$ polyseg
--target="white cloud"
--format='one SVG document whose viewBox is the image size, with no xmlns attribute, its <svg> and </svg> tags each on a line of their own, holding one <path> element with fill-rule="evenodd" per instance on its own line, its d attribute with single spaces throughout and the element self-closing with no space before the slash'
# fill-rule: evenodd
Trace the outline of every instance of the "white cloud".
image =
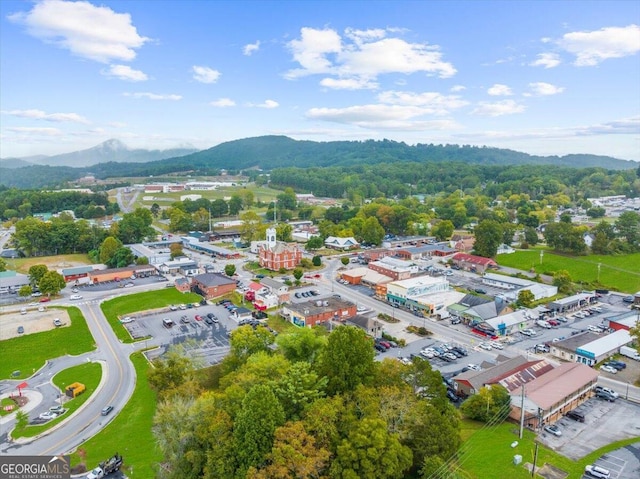
<svg viewBox="0 0 640 479">
<path fill-rule="evenodd" d="M 130 93 L 126 92 L 128 93 L 123 93 L 124 96 L 130 97 L 138 99 L 144 98 L 152 100 L 166 100 L 177 101 L 182 99 L 182 95 L 172 94 L 158 94 L 147 92 L 138 92 Z"/>
<path fill-rule="evenodd" d="M 420 72 L 445 78 L 453 76 L 457 71 L 451 64 L 442 60 L 442 54 L 437 46 L 420 43 L 410 43 L 398 37 L 388 37 L 389 34 L 400 34 L 404 32 L 390 29 L 384 30 L 345 30 L 344 40 L 335 30 L 327 29 L 320 30 L 307 27 L 301 29 L 300 39 L 293 40 L 287 44 L 300 68 L 288 71 L 284 76 L 290 80 L 310 75 L 320 74 L 337 76 L 334 85 L 347 85 L 351 87 L 359 84 L 364 88 L 370 88 L 375 81 L 378 75 L 391 73 L 410 74 Z M 355 79 L 355 82 L 347 83 L 349 79 Z M 325 84 L 329 83 L 326 78 L 322 80 Z"/>
<path fill-rule="evenodd" d="M 624 57 L 634 55 L 640 51 L 640 29 L 638 25 L 633 24 L 626 27 L 607 27 L 596 31 L 567 33 L 557 43 L 568 52 L 573 54 L 577 57 L 573 65 L 580 66 L 594 66 L 607 59 Z"/>
<path fill-rule="evenodd" d="M 195 66 L 195 64 L 192 68 L 193 74 L 193 78 L 197 81 L 203 83 L 209 84 L 214 83 L 218 80 L 221 75 L 219 71 L 203 66 Z"/>
<path fill-rule="evenodd" d="M 113 122 L 109 122 L 108 125 L 115 128 L 123 128 L 127 126 L 127 123 L 114 121 Z"/>
<path fill-rule="evenodd" d="M 210 105 L 216 107 L 222 108 L 227 107 L 232 107 L 236 105 L 235 101 L 232 100 L 228 98 L 220 98 L 220 99 L 210 102 Z"/>
<path fill-rule="evenodd" d="M 243 54 L 246 56 L 250 56 L 255 52 L 259 50 L 261 43 L 260 41 L 256 41 L 256 42 L 252 44 L 248 44 L 243 47 Z"/>
<path fill-rule="evenodd" d="M 558 94 L 564 92 L 564 87 L 559 87 L 548 83 L 542 82 L 536 82 L 534 83 L 529 83 L 529 87 L 531 91 L 529 95 L 540 96 L 546 96 Z"/>
<path fill-rule="evenodd" d="M 503 100 L 495 103 L 485 102 L 480 102 L 477 107 L 470 113 L 480 116 L 487 116 L 494 117 L 524 112 L 525 108 L 523 105 L 519 104 L 513 100 Z"/>
<path fill-rule="evenodd" d="M 42 110 L 32 109 L 28 110 L 20 110 L 2 111 L 3 114 L 19 117 L 49 121 L 54 122 L 73 122 L 85 124 L 91 123 L 87 119 L 76 113 L 54 113 L 48 114 Z"/>
<path fill-rule="evenodd" d="M 455 86 L 451 87 L 450 91 L 454 93 L 466 90 L 466 87 L 462 85 L 453 85 Z"/>
<path fill-rule="evenodd" d="M 55 128 L 48 128 L 26 127 L 10 127 L 5 130 L 26 135 L 55 136 L 63 135 L 59 129 Z"/>
<path fill-rule="evenodd" d="M 380 85 L 365 78 L 345 78 L 339 79 L 328 77 L 320 80 L 320 85 L 327 88 L 336 89 L 350 90 L 373 89 L 377 89 Z"/>
<path fill-rule="evenodd" d="M 137 49 L 143 46 L 149 39 L 138 34 L 136 27 L 131 24 L 131 16 L 127 13 L 117 13 L 105 6 L 95 6 L 88 2 L 82 1 L 44 0 L 35 4 L 30 12 L 20 12 L 7 16 L 10 20 L 26 26 L 27 31 L 30 35 L 68 50 L 75 55 L 108 64 L 111 60 L 130 61 L 135 58 Z"/>
<path fill-rule="evenodd" d="M 258 104 L 251 104 L 250 106 L 261 108 L 269 109 L 273 109 L 279 107 L 279 103 L 273 100 L 269 99 L 268 99 L 263 102 L 264 103 Z"/>
<path fill-rule="evenodd" d="M 378 99 L 381 103 L 421 107 L 422 115 L 427 114 L 444 115 L 448 114 L 453 110 L 466 106 L 468 102 L 455 95 L 446 96 L 436 92 L 428 92 L 420 93 L 397 91 L 387 91 L 379 94 Z"/>
<path fill-rule="evenodd" d="M 529 64 L 531 66 L 541 66 L 546 69 L 553 68 L 559 65 L 561 62 L 559 55 L 556 53 L 542 53 L 537 55 L 537 59 Z"/>
<path fill-rule="evenodd" d="M 506 85 L 500 84 L 495 84 L 487 90 L 487 93 L 492 96 L 509 96 L 513 95 L 511 88 Z"/>
<path fill-rule="evenodd" d="M 420 130 L 441 130 L 458 128 L 458 124 L 454 121 L 449 119 L 437 120 L 418 120 L 418 118 L 429 112 L 425 109 L 417 106 L 403 105 L 369 104 L 371 105 L 360 105 L 343 108 L 312 108 L 305 113 L 307 118 L 357 126 L 363 128 L 374 129 L 397 130 L 413 131 Z"/>
<path fill-rule="evenodd" d="M 130 67 L 126 65 L 110 65 L 109 70 L 105 71 L 101 71 L 103 75 L 115 77 L 122 80 L 134 82 L 139 82 L 148 80 L 148 76 L 144 72 L 137 70 L 135 70 Z"/>
</svg>

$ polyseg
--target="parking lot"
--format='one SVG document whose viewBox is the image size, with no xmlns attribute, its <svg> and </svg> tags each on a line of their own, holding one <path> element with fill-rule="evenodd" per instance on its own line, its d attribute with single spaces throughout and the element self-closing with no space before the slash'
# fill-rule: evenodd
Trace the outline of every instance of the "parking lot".
<svg viewBox="0 0 640 479">
<path fill-rule="evenodd" d="M 140 314 L 130 316 L 133 320 L 124 325 L 134 338 L 143 338 L 150 337 L 154 339 L 154 343 L 160 344 L 164 352 L 171 345 L 183 344 L 194 351 L 207 365 L 217 364 L 226 355 L 229 349 L 229 333 L 238 326 L 235 320 L 229 317 L 229 312 L 222 306 L 208 304 L 173 311 L 169 308 L 148 315 Z M 219 321 L 208 324 L 204 319 L 208 313 L 213 313 Z M 171 319 L 174 325 L 170 327 L 163 326 L 163 319 Z M 203 319 L 195 320 L 196 315 Z M 183 315 L 186 319 L 182 320 Z"/>
</svg>

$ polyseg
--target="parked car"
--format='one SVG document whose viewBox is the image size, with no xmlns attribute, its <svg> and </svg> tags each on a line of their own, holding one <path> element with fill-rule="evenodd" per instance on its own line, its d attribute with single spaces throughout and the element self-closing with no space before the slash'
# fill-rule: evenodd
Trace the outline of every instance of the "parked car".
<svg viewBox="0 0 640 479">
<path fill-rule="evenodd" d="M 487 291 L 481 288 L 475 288 L 473 291 L 478 294 L 487 294 Z"/>
<path fill-rule="evenodd" d="M 50 297 L 42 297 L 39 301 L 40 303 L 44 303 L 52 301 Z"/>
<path fill-rule="evenodd" d="M 586 465 L 585 468 L 585 473 L 590 476 L 600 479 L 610 479 L 610 471 L 606 469 L 596 465 Z"/>
<path fill-rule="evenodd" d="M 56 405 L 49 408 L 49 411 L 57 415 L 59 415 L 65 412 L 65 411 L 64 407 L 60 405 Z"/>
<path fill-rule="evenodd" d="M 549 433 L 559 437 L 560 435 L 561 437 L 562 433 L 558 426 L 554 424 L 555 425 L 548 425 L 544 427 L 544 430 Z"/>
<path fill-rule="evenodd" d="M 70 296 L 70 300 L 77 300 L 82 299 L 82 296 L 78 294 L 74 294 Z"/>
<path fill-rule="evenodd" d="M 450 352 L 445 352 L 441 357 L 450 361 L 455 361 L 459 358 L 456 355 Z"/>
<path fill-rule="evenodd" d="M 504 349 L 504 345 L 502 343 L 495 341 L 497 342 L 494 342 L 490 343 L 493 348 L 495 349 L 502 350 Z"/>
<path fill-rule="evenodd" d="M 455 317 L 451 319 L 451 323 L 452 325 L 459 324 L 462 322 L 461 318 L 457 317 Z"/>
<path fill-rule="evenodd" d="M 467 350 L 461 347 L 457 346 L 456 346 L 451 349 L 455 350 L 453 351 L 460 354 L 463 356 L 467 356 L 468 354 Z"/>
<path fill-rule="evenodd" d="M 600 398 L 610 402 L 614 402 L 616 399 L 617 398 L 605 391 L 598 391 L 595 396 L 598 398 Z"/>
<path fill-rule="evenodd" d="M 588 326 L 588 330 L 595 333 L 599 334 L 603 332 L 602 331 L 599 327 L 593 325 L 589 325 L 591 326 Z"/>
<path fill-rule="evenodd" d="M 468 364 L 466 367 L 471 370 L 480 371 L 481 369 L 479 365 L 473 364 Z"/>
<path fill-rule="evenodd" d="M 22 326 L 18 326 L 17 330 L 18 334 L 23 334 L 24 332 L 24 327 Z"/>
<path fill-rule="evenodd" d="M 63 325 L 62 321 L 58 318 L 54 318 L 53 322 L 54 326 L 58 327 Z"/>
<path fill-rule="evenodd" d="M 57 417 L 57 414 L 53 412 L 49 411 L 46 411 L 46 412 L 40 414 L 39 417 L 40 419 L 45 420 L 49 420 L 53 419 Z"/>
<path fill-rule="evenodd" d="M 618 370 L 622 370 L 626 368 L 628 366 L 624 362 L 616 360 L 610 360 L 605 363 L 605 365 L 613 367 Z"/>
<path fill-rule="evenodd" d="M 615 368 L 610 366 L 604 365 L 600 367 L 600 371 L 603 371 L 612 374 L 616 374 L 618 370 Z"/>
<path fill-rule="evenodd" d="M 575 410 L 572 410 L 567 413 L 566 412 L 566 417 L 575 420 L 579 422 L 585 422 L 585 417 L 582 413 Z"/>
<path fill-rule="evenodd" d="M 633 303 L 634 301 L 634 297 L 630 295 L 629 296 L 625 296 L 622 300 L 623 302 L 628 303 Z"/>
<path fill-rule="evenodd" d="M 479 347 L 485 350 L 492 350 L 492 345 L 488 343 L 484 342 L 479 344 Z"/>
<path fill-rule="evenodd" d="M 195 315 L 194 318 L 196 321 L 202 321 L 203 319 L 204 318 L 200 315 Z"/>
<path fill-rule="evenodd" d="M 610 388 L 598 385 L 594 389 L 596 393 L 600 391 L 602 391 L 606 392 L 616 398 L 620 397 L 619 396 L 619 393 Z"/>
</svg>

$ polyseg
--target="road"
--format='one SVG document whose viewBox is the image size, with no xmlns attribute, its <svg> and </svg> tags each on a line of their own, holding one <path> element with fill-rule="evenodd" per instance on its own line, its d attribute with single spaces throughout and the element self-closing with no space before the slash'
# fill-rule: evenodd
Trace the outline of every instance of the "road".
<svg viewBox="0 0 640 479">
<path fill-rule="evenodd" d="M 27 380 L 28 384 L 40 388 L 50 381 L 53 376 L 60 371 L 85 361 L 99 361 L 103 366 L 102 381 L 91 399 L 70 417 L 43 435 L 27 442 L 9 442 L 7 434 L 13 427 L 14 421 L 3 423 L 0 432 L 0 454 L 13 455 L 42 455 L 65 454 L 74 450 L 84 442 L 102 430 L 125 406 L 132 394 L 136 383 L 135 369 L 128 358 L 131 353 L 142 348 L 145 343 L 124 344 L 119 341 L 103 314 L 99 306 L 100 301 L 113 297 L 113 292 L 83 292 L 83 301 L 77 304 L 63 300 L 52 302 L 79 307 L 95 340 L 97 347 L 95 351 L 74 357 L 57 358 L 46 365 Z M 50 396 L 43 395 L 43 404 L 34 410 L 33 416 L 45 411 L 55 403 Z M 15 381 L 2 381 L 0 388 L 0 393 L 6 390 L 15 390 Z M 127 294 L 142 288 L 146 290 L 165 287 L 163 283 L 156 285 L 145 285 L 133 288 Z M 107 405 L 114 405 L 114 411 L 107 417 L 101 416 L 101 409 Z"/>
</svg>

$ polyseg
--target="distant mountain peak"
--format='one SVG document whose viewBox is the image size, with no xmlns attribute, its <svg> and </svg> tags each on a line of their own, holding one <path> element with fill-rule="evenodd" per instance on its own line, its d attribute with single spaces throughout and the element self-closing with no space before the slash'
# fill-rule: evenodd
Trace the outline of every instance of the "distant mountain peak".
<svg viewBox="0 0 640 479">
<path fill-rule="evenodd" d="M 98 145 L 95 148 L 106 150 L 117 151 L 128 151 L 130 148 L 121 141 L 117 139 L 109 139 Z"/>
</svg>

